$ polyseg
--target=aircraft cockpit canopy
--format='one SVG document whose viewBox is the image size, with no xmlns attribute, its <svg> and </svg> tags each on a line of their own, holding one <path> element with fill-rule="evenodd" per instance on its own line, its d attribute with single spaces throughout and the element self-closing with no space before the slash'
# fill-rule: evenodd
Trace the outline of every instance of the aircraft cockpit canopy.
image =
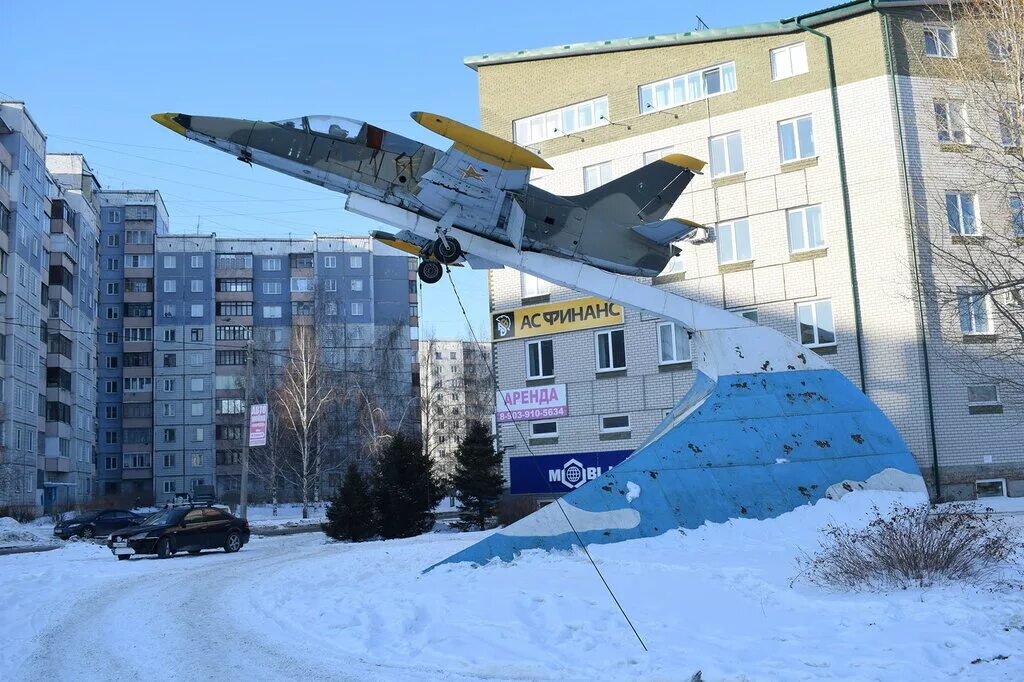
<svg viewBox="0 0 1024 682">
<path fill-rule="evenodd" d="M 362 130 L 364 122 L 346 118 L 326 115 L 314 115 L 298 118 L 275 121 L 274 123 L 283 127 L 297 129 L 329 136 L 341 140 L 354 141 Z"/>
</svg>

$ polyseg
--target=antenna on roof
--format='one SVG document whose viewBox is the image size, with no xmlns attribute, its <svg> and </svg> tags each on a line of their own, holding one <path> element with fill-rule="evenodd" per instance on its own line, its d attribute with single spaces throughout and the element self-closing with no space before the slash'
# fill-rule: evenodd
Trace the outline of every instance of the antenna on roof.
<svg viewBox="0 0 1024 682">
<path fill-rule="evenodd" d="M 710 30 L 710 26 L 698 15 L 695 16 L 697 20 L 697 24 L 694 30 Z"/>
</svg>

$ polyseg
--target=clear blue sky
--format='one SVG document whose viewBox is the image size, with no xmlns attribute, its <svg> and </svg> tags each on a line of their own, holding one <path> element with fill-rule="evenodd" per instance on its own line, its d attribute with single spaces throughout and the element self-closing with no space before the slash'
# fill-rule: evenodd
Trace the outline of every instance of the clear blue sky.
<svg viewBox="0 0 1024 682">
<path fill-rule="evenodd" d="M 259 168 L 248 168 L 229 156 L 174 135 L 150 120 L 151 113 L 168 111 L 274 120 L 309 114 L 332 114 L 357 118 L 446 149 L 448 142 L 417 126 L 407 115 L 412 110 L 436 111 L 474 125 L 479 121 L 475 73 L 461 63 L 465 56 L 577 42 L 692 30 L 698 14 L 711 27 L 778 19 L 830 5 L 810 0 L 780 0 L 770 3 L 747 0 L 630 0 L 626 2 L 477 1 L 277 2 L 215 0 L 196 4 L 65 0 L 1 0 L 5 63 L 0 70 L 0 97 L 23 100 L 48 138 L 49 151 L 83 151 L 105 188 L 159 188 L 169 209 L 173 231 L 202 230 L 224 236 L 309 236 L 313 230 L 321 234 L 365 234 L 374 224 L 342 210 L 344 196 Z M 469 331 L 447 280 L 423 289 L 421 336 L 469 338 Z M 487 336 L 486 274 L 460 268 L 455 280 L 479 336 Z"/>
</svg>

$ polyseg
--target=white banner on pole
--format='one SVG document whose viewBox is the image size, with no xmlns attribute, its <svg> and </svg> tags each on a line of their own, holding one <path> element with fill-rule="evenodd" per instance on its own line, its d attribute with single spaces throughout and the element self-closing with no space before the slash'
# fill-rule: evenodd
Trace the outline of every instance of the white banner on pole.
<svg viewBox="0 0 1024 682">
<path fill-rule="evenodd" d="M 267 441 L 268 408 L 268 404 L 253 404 L 250 409 L 249 442 L 249 447 L 265 446 Z"/>
</svg>

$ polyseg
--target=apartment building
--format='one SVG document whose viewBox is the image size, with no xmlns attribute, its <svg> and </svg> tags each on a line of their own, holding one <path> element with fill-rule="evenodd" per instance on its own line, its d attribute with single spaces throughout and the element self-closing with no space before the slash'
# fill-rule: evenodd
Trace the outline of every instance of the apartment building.
<svg viewBox="0 0 1024 682">
<path fill-rule="evenodd" d="M 254 373 L 267 379 L 253 382 L 254 400 L 263 399 L 270 376 L 279 377 L 291 356 L 292 328 L 315 325 L 329 366 L 340 371 L 373 373 L 389 345 L 395 351 L 381 385 L 391 382 L 390 398 L 410 412 L 416 399 L 415 360 L 418 324 L 416 279 L 413 259 L 365 238 L 317 237 L 310 239 L 222 239 L 212 235 L 168 234 L 166 213 L 158 192 L 104 192 L 101 196 L 102 210 L 99 371 L 100 402 L 98 472 L 101 494 L 160 501 L 211 484 L 225 500 L 238 494 L 245 423 L 245 368 L 247 353 L 254 354 Z M 361 434 L 349 431 L 338 435 L 331 448 L 345 452 L 358 450 Z M 336 481 L 331 475 L 322 482 L 325 495 Z"/>
<path fill-rule="evenodd" d="M 490 426 L 494 416 L 495 385 L 491 372 L 491 344 L 457 340 L 426 339 L 419 343 L 419 356 L 421 421 L 424 446 L 434 462 L 436 471 L 447 482 L 454 476 L 456 453 L 467 432 L 468 423 L 477 421 Z"/>
<path fill-rule="evenodd" d="M 998 41 L 972 30 L 942 3 L 863 1 L 779 21 L 720 29 L 561 46 L 466 58 L 478 75 L 482 129 L 540 152 L 554 169 L 533 174 L 535 184 L 558 194 L 579 194 L 674 151 L 709 160 L 703 175 L 698 175 L 670 213 L 709 226 L 678 245 L 679 253 L 651 284 L 748 317 L 798 339 L 843 372 L 884 410 L 906 439 L 933 491 L 945 498 L 969 498 L 979 494 L 1024 495 L 1024 425 L 1020 403 L 998 379 L 1019 371 L 1019 365 L 990 366 L 987 380 L 960 372 L 947 358 L 998 337 L 1000 331 L 984 301 L 965 291 L 958 316 L 943 315 L 931 285 L 940 277 L 931 247 L 967 248 L 979 211 L 1009 224 L 1020 207 L 1019 198 L 994 193 L 971 176 L 964 162 L 960 112 L 945 99 L 951 87 L 939 66 L 955 59 L 998 60 Z M 558 474 L 570 459 L 585 467 L 608 468 L 630 455 L 695 380 L 686 331 L 648 314 L 620 308 L 507 269 L 491 271 L 489 282 L 499 388 L 522 398 L 515 418 L 498 424 L 511 492 L 553 496 L 571 489 Z M 531 337 L 503 335 L 502 317 L 566 308 L 592 311 L 583 323 L 537 328 Z"/>
</svg>

